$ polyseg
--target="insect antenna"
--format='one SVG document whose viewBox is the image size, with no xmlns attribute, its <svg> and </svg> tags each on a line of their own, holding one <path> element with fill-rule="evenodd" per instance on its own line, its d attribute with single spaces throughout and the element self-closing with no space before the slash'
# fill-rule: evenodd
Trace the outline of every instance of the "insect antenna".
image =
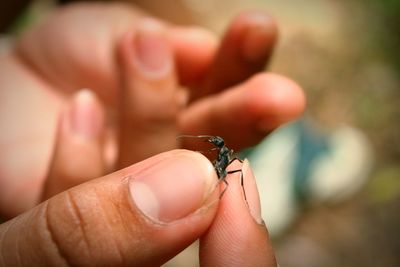
<svg viewBox="0 0 400 267">
<path fill-rule="evenodd" d="M 215 137 L 211 135 L 179 135 L 175 138 L 177 139 L 186 138 L 196 138 L 205 139 L 202 141 L 206 142 L 209 142 L 209 139 Z M 214 147 L 204 151 L 195 151 L 204 154 L 209 153 L 213 153 L 211 152 L 221 149 L 217 147 Z"/>
<path fill-rule="evenodd" d="M 204 142 L 210 142 L 210 138 L 211 138 L 215 137 L 211 135 L 179 135 L 175 138 L 177 139 L 186 138 L 198 138 L 203 139 Z M 215 149 L 210 149 L 213 150 L 219 149 L 217 148 Z"/>
<path fill-rule="evenodd" d="M 184 138 L 211 138 L 215 136 L 210 135 L 179 135 L 175 138 L 177 139 Z"/>
</svg>

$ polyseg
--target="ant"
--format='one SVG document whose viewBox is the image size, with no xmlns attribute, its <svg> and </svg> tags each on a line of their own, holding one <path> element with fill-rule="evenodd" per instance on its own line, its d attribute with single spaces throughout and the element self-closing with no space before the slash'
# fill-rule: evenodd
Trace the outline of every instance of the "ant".
<svg viewBox="0 0 400 267">
<path fill-rule="evenodd" d="M 208 142 L 216 146 L 210 149 L 210 151 L 214 150 L 218 150 L 217 158 L 212 161 L 214 168 L 217 174 L 219 180 L 225 182 L 226 186 L 220 195 L 220 199 L 227 189 L 229 185 L 226 179 L 227 175 L 239 172 L 241 173 L 241 187 L 242 185 L 245 200 L 247 201 L 246 194 L 243 185 L 243 173 L 242 169 L 239 169 L 227 171 L 228 166 L 235 161 L 239 161 L 241 164 L 244 161 L 237 157 L 233 157 L 234 151 L 226 146 L 223 138 L 218 136 L 204 135 L 192 136 L 194 135 L 181 135 L 177 138 L 205 138 L 207 142 Z"/>
</svg>

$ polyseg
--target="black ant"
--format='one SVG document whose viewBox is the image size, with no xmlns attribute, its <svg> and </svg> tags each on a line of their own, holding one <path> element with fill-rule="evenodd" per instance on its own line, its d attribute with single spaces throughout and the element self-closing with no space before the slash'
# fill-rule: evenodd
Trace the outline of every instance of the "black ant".
<svg viewBox="0 0 400 267">
<path fill-rule="evenodd" d="M 233 157 L 234 151 L 226 146 L 223 138 L 218 136 L 204 135 L 192 136 L 194 135 L 181 135 L 177 138 L 206 138 L 205 142 L 206 141 L 216 146 L 215 148 L 211 148 L 210 151 L 214 150 L 218 150 L 218 154 L 216 159 L 212 161 L 215 170 L 217 174 L 219 180 L 223 181 L 226 185 L 226 186 L 220 195 L 220 199 L 227 189 L 229 185 L 226 179 L 227 175 L 239 172 L 241 173 L 241 186 L 242 186 L 245 199 L 247 201 L 246 194 L 243 185 L 243 173 L 242 169 L 233 170 L 227 171 L 227 167 L 236 160 L 243 164 L 243 161 L 237 157 Z"/>
</svg>

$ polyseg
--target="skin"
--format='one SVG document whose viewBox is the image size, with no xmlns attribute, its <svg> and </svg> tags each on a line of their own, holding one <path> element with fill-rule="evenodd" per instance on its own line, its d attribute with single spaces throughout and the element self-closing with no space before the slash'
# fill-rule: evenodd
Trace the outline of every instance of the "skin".
<svg viewBox="0 0 400 267">
<path fill-rule="evenodd" d="M 212 236 L 226 236 L 241 224 L 238 235 L 232 235 L 232 246 L 237 247 L 241 257 L 257 260 L 248 266 L 274 266 L 273 254 L 268 241 L 267 229 L 254 219 L 239 190 L 235 191 L 232 184 L 222 200 L 218 200 L 218 194 L 210 195 L 211 206 L 202 203 L 202 205 L 192 206 L 193 214 L 181 218 L 179 223 L 160 227 L 159 224 L 149 223 L 134 209 L 120 180 L 151 164 L 151 159 L 105 177 L 92 180 L 113 170 L 118 170 L 164 151 L 180 147 L 192 149 L 191 143 L 177 144 L 176 134 L 213 134 L 222 136 L 236 150 L 256 143 L 276 127 L 300 115 L 305 103 L 302 90 L 293 82 L 283 76 L 262 72 L 263 66 L 270 56 L 276 38 L 276 23 L 269 17 L 257 13 L 243 13 L 233 20 L 220 44 L 210 33 L 197 27 L 179 27 L 158 21 L 157 39 L 164 49 L 164 56 L 171 59 L 169 67 L 160 72 L 137 67 L 138 54 L 134 47 L 144 27 L 143 12 L 122 4 L 76 4 L 57 11 L 39 25 L 33 27 L 19 38 L 10 52 L 0 56 L 0 124 L 3 130 L 0 136 L 0 145 L 3 152 L 0 157 L 0 212 L 4 217 L 13 217 L 27 210 L 27 212 L 0 226 L 1 253 L 4 267 L 16 262 L 23 266 L 31 260 L 40 267 L 45 262 L 76 264 L 64 256 L 78 253 L 78 247 L 71 247 L 67 231 L 72 227 L 82 227 L 76 238 L 84 239 L 89 236 L 88 243 L 93 244 L 84 256 L 75 257 L 79 266 L 98 258 L 92 255 L 104 255 L 103 265 L 127 266 L 137 263 L 138 266 L 158 266 L 200 237 L 203 245 L 201 245 L 200 257 L 203 266 L 227 266 L 225 263 L 232 263 L 232 255 L 214 252 L 227 246 L 226 241 Z M 117 253 L 118 255 L 102 253 L 102 245 L 118 239 L 124 248 Z M 71 207 L 70 194 L 78 198 L 77 213 L 84 217 L 72 215 L 58 226 Z M 51 244 L 48 251 L 35 251 L 33 244 Z M 90 88 L 94 93 L 82 101 L 82 93 L 77 89 Z M 169 181 L 183 173 L 165 171 Z M 33 232 L 38 233 L 22 245 L 19 241 Z M 243 204 L 235 209 L 224 208 L 240 200 Z M 54 227 L 48 229 L 48 218 L 55 218 Z M 98 225 L 96 211 L 106 218 Z M 261 250 L 254 250 L 245 244 L 259 244 Z M 195 211 L 202 210 L 203 204 L 208 207 L 200 217 Z M 59 241 L 52 244 L 55 231 Z M 50 238 L 39 234 L 50 231 Z M 72 114 L 87 114 L 78 118 Z M 255 30 L 250 38 L 247 32 Z M 17 248 L 10 254 L 8 248 Z"/>
<path fill-rule="evenodd" d="M 219 194 L 214 182 L 203 188 L 189 183 L 179 189 L 179 195 L 187 199 L 184 203 L 191 206 L 184 215 L 173 221 L 162 223 L 146 216 L 133 201 L 130 192 L 134 192 L 135 184 L 131 183 L 132 179 L 143 180 L 143 172 L 147 175 L 163 175 L 160 186 L 170 186 L 170 181 L 180 174 L 188 178 L 193 175 L 202 180 L 217 181 L 216 175 L 210 162 L 200 154 L 185 150 L 175 150 L 166 152 L 114 173 L 77 186 L 53 197 L 38 206 L 0 226 L 0 266 L 160 266 L 200 237 L 200 266 L 276 266 L 274 256 L 265 226 L 259 223 L 259 202 L 254 177 L 248 167 L 243 170 L 247 180 L 246 189 L 249 207 L 244 200 L 239 177 L 229 177 L 230 186 L 223 198 L 219 200 Z M 156 167 L 172 161 L 179 168 Z M 65 169 L 59 169 L 56 174 L 63 178 Z M 203 201 L 197 202 L 198 197 L 204 197 Z M 185 168 L 190 162 L 190 169 Z"/>
</svg>

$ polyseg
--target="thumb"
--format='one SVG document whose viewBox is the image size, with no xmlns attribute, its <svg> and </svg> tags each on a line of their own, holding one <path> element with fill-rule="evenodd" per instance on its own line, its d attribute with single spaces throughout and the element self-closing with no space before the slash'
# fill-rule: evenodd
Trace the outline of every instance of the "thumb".
<svg viewBox="0 0 400 267">
<path fill-rule="evenodd" d="M 55 196 L 31 210 L 0 226 L 0 266 L 159 266 L 177 254 L 204 233 L 211 223 L 216 213 L 218 200 L 217 178 L 211 163 L 201 154 L 184 150 L 176 150 L 163 153 L 112 174 L 87 182 Z"/>
</svg>

